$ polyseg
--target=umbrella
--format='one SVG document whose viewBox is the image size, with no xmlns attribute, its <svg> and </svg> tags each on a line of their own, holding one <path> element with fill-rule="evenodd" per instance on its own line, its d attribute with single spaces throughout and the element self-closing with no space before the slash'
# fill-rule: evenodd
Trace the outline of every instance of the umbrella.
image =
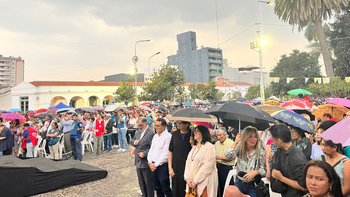
<svg viewBox="0 0 350 197">
<path fill-rule="evenodd" d="M 249 105 L 245 103 L 228 101 L 228 102 L 222 105 L 218 105 L 214 106 L 205 113 L 211 114 L 216 116 L 222 118 L 225 124 L 231 126 L 235 128 L 239 128 L 239 130 L 247 126 L 254 126 L 260 130 L 264 130 L 268 128 L 270 123 L 275 123 L 274 119 L 267 113 L 255 107 Z"/>
<path fill-rule="evenodd" d="M 3 114 L 1 117 L 6 120 L 15 120 L 17 119 L 21 121 L 25 121 L 26 120 L 24 116 L 16 113 L 11 112 L 9 113 Z"/>
<path fill-rule="evenodd" d="M 124 108 L 128 106 L 124 104 L 119 106 L 119 107 L 123 107 Z"/>
<path fill-rule="evenodd" d="M 338 120 L 339 120 L 343 119 L 343 115 L 346 114 L 349 109 L 341 105 L 331 104 L 327 104 L 325 105 L 319 105 L 318 108 L 320 109 L 312 111 L 312 114 L 321 119 L 323 119 L 324 114 L 330 114 L 335 118 Z"/>
<path fill-rule="evenodd" d="M 25 115 L 30 116 L 34 116 L 35 114 L 35 112 L 29 112 Z"/>
<path fill-rule="evenodd" d="M 302 89 L 294 89 L 287 92 L 290 96 L 291 95 L 296 96 L 300 94 L 306 95 L 304 94 L 308 95 L 312 95 L 312 93 L 306 90 Z"/>
<path fill-rule="evenodd" d="M 116 112 L 120 110 L 121 109 L 123 109 L 124 113 L 125 111 L 129 111 L 124 107 L 119 107 L 115 109 Z"/>
<path fill-rule="evenodd" d="M 227 102 L 228 101 L 214 101 L 214 103 L 213 101 L 214 105 L 221 104 L 223 104 Z"/>
<path fill-rule="evenodd" d="M 99 106 L 95 106 L 91 108 L 94 110 L 99 111 L 103 111 L 104 109 L 104 107 Z"/>
<path fill-rule="evenodd" d="M 315 133 L 314 129 L 314 125 L 312 123 L 302 116 L 296 113 L 286 110 L 281 110 L 283 111 L 279 111 L 272 114 L 271 115 L 274 119 L 278 120 L 290 126 L 293 126 L 298 128 L 311 134 L 313 134 Z"/>
<path fill-rule="evenodd" d="M 285 102 L 280 105 L 279 106 L 289 110 L 301 110 L 306 109 L 312 111 L 318 108 L 308 101 L 302 100 L 293 100 Z"/>
<path fill-rule="evenodd" d="M 205 122 L 192 122 L 193 125 L 200 126 L 204 126 L 210 129 L 214 129 L 213 125 L 211 123 Z"/>
<path fill-rule="evenodd" d="M 27 112 L 36 112 L 33 110 L 27 110 Z"/>
<path fill-rule="evenodd" d="M 59 110 L 57 109 L 50 109 L 45 112 L 47 113 L 55 113 Z"/>
<path fill-rule="evenodd" d="M 269 100 L 264 103 L 267 105 L 272 105 L 279 106 L 280 104 L 281 103 L 275 100 Z"/>
<path fill-rule="evenodd" d="M 177 106 L 182 105 L 178 102 L 174 102 L 176 101 L 169 103 L 169 106 Z"/>
<path fill-rule="evenodd" d="M 57 114 L 60 113 L 66 112 L 72 110 L 71 108 L 63 108 L 56 111 Z M 49 113 L 49 112 L 48 111 L 48 113 Z"/>
<path fill-rule="evenodd" d="M 237 98 L 236 101 L 243 102 L 247 100 L 244 98 Z"/>
<path fill-rule="evenodd" d="M 148 102 L 143 103 L 141 104 L 142 106 L 147 105 L 152 105 L 152 103 Z"/>
<path fill-rule="evenodd" d="M 143 109 L 148 111 L 152 111 L 150 108 L 144 105 L 140 105 L 139 107 L 138 105 L 138 108 Z"/>
<path fill-rule="evenodd" d="M 163 103 L 153 103 L 152 105 L 156 106 L 163 105 Z"/>
<path fill-rule="evenodd" d="M 175 110 L 170 114 L 168 114 L 169 121 L 170 120 L 178 120 L 192 122 L 216 122 L 216 118 L 207 114 L 204 113 L 204 111 L 197 108 L 191 107 L 192 108 L 188 108 Z"/>
<path fill-rule="evenodd" d="M 44 109 L 40 109 L 34 112 L 37 113 L 35 114 L 40 113 L 47 112 L 49 110 L 47 109 L 46 109 L 42 108 Z"/>
<path fill-rule="evenodd" d="M 251 101 L 245 101 L 243 102 L 250 105 L 254 105 L 255 104 Z"/>
<path fill-rule="evenodd" d="M 260 106 L 255 106 L 258 108 L 270 114 L 275 112 L 278 111 L 285 110 L 284 108 L 274 105 L 258 105 Z"/>
<path fill-rule="evenodd" d="M 163 101 L 163 104 L 167 104 L 171 103 L 171 101 Z"/>
<path fill-rule="evenodd" d="M 53 113 L 41 113 L 37 114 L 33 117 L 38 118 L 44 118 L 48 115 L 52 115 L 50 116 L 55 117 Z"/>
<path fill-rule="evenodd" d="M 95 110 L 89 107 L 84 107 L 80 109 L 83 111 L 91 112 L 95 112 Z M 77 110 L 76 109 L 76 111 L 77 111 Z"/>
<path fill-rule="evenodd" d="M 339 98 L 335 98 L 331 100 L 327 103 L 330 103 L 344 106 L 348 108 L 350 108 L 350 100 L 346 99 Z"/>
<path fill-rule="evenodd" d="M 201 102 L 197 102 L 196 105 L 205 105 L 207 103 Z"/>
<path fill-rule="evenodd" d="M 350 146 L 350 119 L 349 117 L 345 119 L 341 121 L 340 121 L 328 129 L 323 133 L 319 136 L 326 140 L 331 140 L 335 143 L 340 143 L 344 147 Z"/>
<path fill-rule="evenodd" d="M 13 108 L 7 111 L 11 113 L 12 112 L 21 112 L 22 110 L 17 108 Z"/>
<path fill-rule="evenodd" d="M 114 104 L 112 104 L 108 105 L 105 109 L 105 111 L 110 112 L 115 110 L 118 106 Z"/>
<path fill-rule="evenodd" d="M 274 100 L 280 102 L 281 100 L 275 96 L 272 96 L 267 99 L 269 100 Z"/>
<path fill-rule="evenodd" d="M 192 106 L 194 104 L 191 102 L 187 103 L 185 103 L 184 106 Z"/>
<path fill-rule="evenodd" d="M 315 119 L 315 115 L 312 114 L 311 110 L 305 110 L 307 109 L 303 110 L 299 109 L 293 109 L 295 110 L 291 110 L 298 114 L 303 115 L 301 114 L 305 114 L 309 116 L 311 121 L 314 121 Z"/>
<path fill-rule="evenodd" d="M 71 106 L 69 106 L 61 102 L 59 104 L 48 108 L 51 109 L 55 109 L 70 108 L 74 108 Z"/>
</svg>

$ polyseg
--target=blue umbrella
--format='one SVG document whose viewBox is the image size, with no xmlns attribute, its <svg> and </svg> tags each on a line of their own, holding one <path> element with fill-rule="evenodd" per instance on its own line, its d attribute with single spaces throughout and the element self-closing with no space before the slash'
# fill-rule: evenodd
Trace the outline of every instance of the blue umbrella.
<svg viewBox="0 0 350 197">
<path fill-rule="evenodd" d="M 13 108 L 7 111 L 10 113 L 11 112 L 21 112 L 22 110 L 17 108 Z"/>
<path fill-rule="evenodd" d="M 312 123 L 302 116 L 296 113 L 286 110 L 281 110 L 283 111 L 278 111 L 271 114 L 271 116 L 275 119 L 280 121 L 290 126 L 296 127 L 311 134 L 315 134 L 314 127 L 314 126 Z"/>
</svg>

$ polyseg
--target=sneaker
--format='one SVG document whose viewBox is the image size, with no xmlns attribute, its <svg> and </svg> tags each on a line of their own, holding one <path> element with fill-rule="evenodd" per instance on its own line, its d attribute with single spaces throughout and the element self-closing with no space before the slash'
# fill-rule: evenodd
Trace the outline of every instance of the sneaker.
<svg viewBox="0 0 350 197">
<path fill-rule="evenodd" d="M 127 149 L 122 149 L 122 152 L 125 152 L 126 150 Z"/>
<path fill-rule="evenodd" d="M 142 196 L 142 192 L 143 191 L 139 190 L 136 192 L 141 196 Z"/>
<path fill-rule="evenodd" d="M 91 159 L 92 157 L 92 159 L 96 157 L 96 155 L 92 155 Z"/>
<path fill-rule="evenodd" d="M 118 149 L 118 152 L 123 151 L 123 149 Z"/>
<path fill-rule="evenodd" d="M 115 144 L 115 148 L 118 148 L 120 146 L 116 145 Z"/>
</svg>

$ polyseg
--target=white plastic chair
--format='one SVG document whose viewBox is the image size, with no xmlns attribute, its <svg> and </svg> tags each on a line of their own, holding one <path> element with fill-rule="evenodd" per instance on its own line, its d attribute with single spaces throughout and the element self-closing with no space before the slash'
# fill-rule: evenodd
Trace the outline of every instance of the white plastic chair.
<svg viewBox="0 0 350 197">
<path fill-rule="evenodd" d="M 44 139 L 41 138 L 41 141 L 40 138 L 38 140 L 38 145 L 34 147 L 34 157 L 38 156 L 38 154 L 43 157 L 45 158 L 46 156 L 46 149 L 45 151 L 46 141 L 48 140 Z M 39 142 L 40 140 L 40 144 Z"/>
<path fill-rule="evenodd" d="M 235 180 L 235 177 L 237 173 L 236 166 L 233 166 L 233 169 L 229 171 L 228 176 L 227 174 L 227 178 L 225 184 L 224 191 L 225 191 L 227 187 L 228 187 L 230 182 L 232 178 Z M 223 196 L 224 197 L 224 193 Z"/>
<path fill-rule="evenodd" d="M 82 149 L 82 154 L 84 154 L 85 150 L 85 145 L 87 148 L 87 150 L 91 150 L 91 151 L 93 150 L 91 140 L 92 136 L 92 132 L 88 132 L 88 130 L 86 133 L 84 132 L 83 140 L 81 141 Z"/>
<path fill-rule="evenodd" d="M 62 159 L 62 154 L 64 150 L 65 152 L 64 145 L 64 135 L 63 132 L 60 136 L 59 140 L 58 144 L 59 142 L 59 148 L 58 146 L 59 150 L 59 158 Z"/>
</svg>

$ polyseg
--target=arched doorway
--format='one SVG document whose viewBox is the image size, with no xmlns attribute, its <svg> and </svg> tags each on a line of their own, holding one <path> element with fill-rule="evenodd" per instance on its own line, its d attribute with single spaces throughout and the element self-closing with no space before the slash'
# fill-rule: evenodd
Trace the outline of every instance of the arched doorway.
<svg viewBox="0 0 350 197">
<path fill-rule="evenodd" d="M 87 101 L 88 106 L 95 106 L 100 105 L 100 99 L 96 96 L 90 96 L 88 99 L 88 103 Z"/>
<path fill-rule="evenodd" d="M 79 96 L 76 96 L 70 99 L 69 107 L 70 106 L 72 106 L 74 108 L 83 108 L 84 106 L 84 102 L 83 98 Z"/>
<path fill-rule="evenodd" d="M 50 104 L 50 106 L 54 106 L 60 103 L 61 102 L 65 104 L 67 104 L 66 99 L 64 97 L 60 96 L 56 96 L 52 98 Z"/>
<path fill-rule="evenodd" d="M 110 95 L 104 97 L 102 105 L 104 106 L 112 103 L 114 99 L 114 97 Z"/>
</svg>

